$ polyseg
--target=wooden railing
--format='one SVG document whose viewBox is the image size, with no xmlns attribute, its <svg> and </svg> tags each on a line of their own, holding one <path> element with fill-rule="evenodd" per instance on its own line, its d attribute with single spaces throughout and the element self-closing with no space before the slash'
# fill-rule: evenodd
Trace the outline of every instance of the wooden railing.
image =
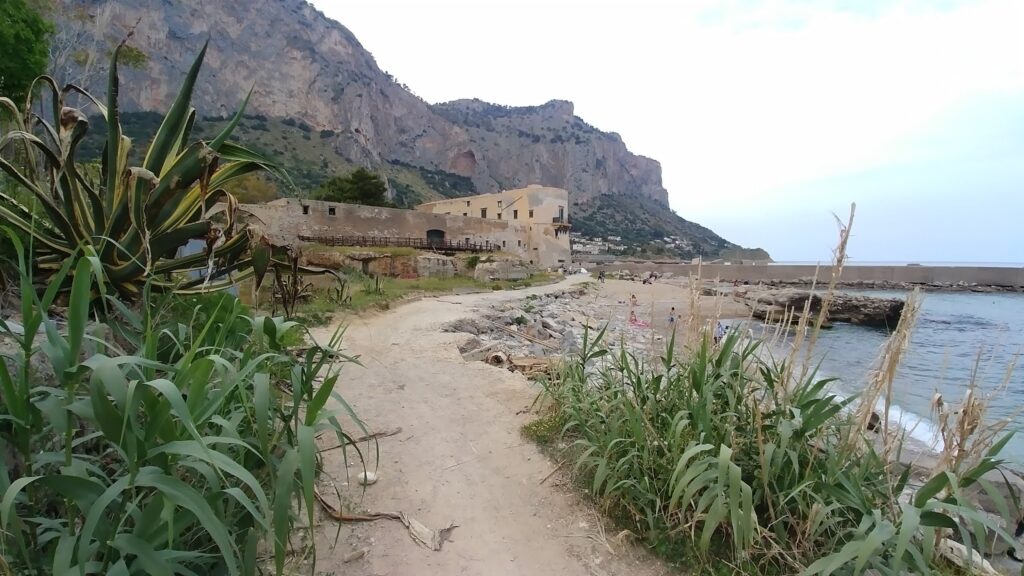
<svg viewBox="0 0 1024 576">
<path fill-rule="evenodd" d="M 398 237 L 368 236 L 326 235 L 322 236 L 300 235 L 299 239 L 304 242 L 318 243 L 330 246 L 383 247 L 407 247 L 424 250 L 447 251 L 489 252 L 499 249 L 498 244 L 486 243 L 477 243 L 439 239 Z"/>
</svg>

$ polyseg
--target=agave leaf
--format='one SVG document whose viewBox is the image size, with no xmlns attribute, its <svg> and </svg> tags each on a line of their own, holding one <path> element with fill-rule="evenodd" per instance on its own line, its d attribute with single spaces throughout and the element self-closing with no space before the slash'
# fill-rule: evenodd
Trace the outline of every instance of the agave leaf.
<svg viewBox="0 0 1024 576">
<path fill-rule="evenodd" d="M 33 108 L 32 103 L 33 94 L 42 94 L 42 87 L 49 88 L 51 99 L 51 111 L 55 119 L 60 117 L 60 110 L 62 99 L 62 93 L 58 86 L 57 82 L 50 75 L 43 75 L 34 79 L 27 94 L 26 103 L 24 109 L 26 116 L 26 126 L 28 123 L 28 117 L 30 117 L 30 112 Z M 38 87 L 39 91 L 37 93 L 37 85 L 43 85 Z"/>
<path fill-rule="evenodd" d="M 243 116 L 255 87 L 254 85 L 249 91 L 229 123 L 225 127 L 210 143 L 210 147 L 215 151 L 219 151 L 231 135 L 241 120 Z"/>
<path fill-rule="evenodd" d="M 114 192 L 119 190 L 118 181 L 121 173 L 120 150 L 123 143 L 118 108 L 119 85 L 118 70 L 118 58 L 126 41 L 122 41 L 114 50 L 111 61 L 108 79 L 107 104 L 106 103 L 107 140 L 104 152 L 104 160 L 106 167 L 106 186 L 108 202 L 107 214 L 115 214 L 114 208 L 123 204 L 122 195 Z M 107 237 L 112 236 L 109 227 L 106 232 Z"/>
<path fill-rule="evenodd" d="M 58 239 L 61 232 L 53 227 L 51 222 L 41 218 L 37 218 L 30 210 L 8 195 L 0 192 L 0 215 L 4 216 L 7 223 L 12 224 L 23 232 L 34 237 L 38 240 L 43 242 L 51 249 L 65 253 L 71 252 L 64 241 Z"/>
<path fill-rule="evenodd" d="M 143 165 L 146 169 L 161 176 L 166 175 L 182 147 L 185 136 L 189 116 L 192 112 L 190 104 L 194 87 L 210 41 L 206 40 L 192 64 L 173 103 L 164 118 L 146 155 Z"/>
<path fill-rule="evenodd" d="M 6 97 L 0 97 L 0 107 L 5 108 L 8 113 L 9 120 L 14 122 L 14 129 L 24 131 L 25 127 L 21 112 L 11 99 Z M 4 116 L 0 114 L 0 119 L 4 119 Z"/>
<path fill-rule="evenodd" d="M 252 265 L 255 279 L 254 286 L 254 290 L 258 291 L 262 284 L 267 271 L 271 262 L 271 249 L 264 238 L 259 238 L 254 243 L 252 250 Z"/>
</svg>

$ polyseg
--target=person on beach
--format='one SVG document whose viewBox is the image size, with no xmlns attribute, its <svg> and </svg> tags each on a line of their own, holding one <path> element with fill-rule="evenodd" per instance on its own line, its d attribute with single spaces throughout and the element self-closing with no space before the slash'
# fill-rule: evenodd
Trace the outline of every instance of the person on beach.
<svg viewBox="0 0 1024 576">
<path fill-rule="evenodd" d="M 603 284 L 604 282 L 605 284 L 605 275 L 604 271 L 600 271 L 598 275 L 599 282 Z"/>
<path fill-rule="evenodd" d="M 726 334 L 726 329 L 721 322 L 717 322 L 714 333 L 713 338 L 714 344 L 717 345 L 723 340 Z"/>
<path fill-rule="evenodd" d="M 633 293 L 630 298 L 630 306 L 633 307 L 637 306 L 638 302 L 637 296 Z"/>
<path fill-rule="evenodd" d="M 673 306 L 670 311 L 668 318 L 668 322 L 670 325 L 674 325 L 676 317 L 677 316 L 675 307 Z"/>
<path fill-rule="evenodd" d="M 640 320 L 636 317 L 635 311 L 631 310 L 629 317 L 629 324 L 640 327 L 648 327 L 649 325 L 647 322 Z"/>
</svg>

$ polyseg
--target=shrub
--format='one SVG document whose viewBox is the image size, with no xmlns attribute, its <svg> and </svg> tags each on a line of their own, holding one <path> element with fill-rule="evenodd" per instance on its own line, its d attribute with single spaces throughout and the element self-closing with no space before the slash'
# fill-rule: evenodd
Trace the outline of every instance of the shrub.
<svg viewBox="0 0 1024 576">
<path fill-rule="evenodd" d="M 343 443 L 351 440 L 325 405 L 332 398 L 347 407 L 335 391 L 339 371 L 334 362 L 350 360 L 337 351 L 338 336 L 325 346 L 314 345 L 298 356 L 284 344 L 298 327 L 279 318 L 250 317 L 236 298 L 226 295 L 189 302 L 152 296 L 146 288 L 138 314 L 109 294 L 99 296 L 118 311 L 105 323 L 89 323 L 91 261 L 83 258 L 62 267 L 41 299 L 34 294 L 20 244 L 16 240 L 21 273 L 21 324 L 0 320 L 0 331 L 16 346 L 0 358 L 0 549 L 7 574 L 257 574 L 257 545 L 266 540 L 278 575 L 283 572 L 288 543 L 300 513 L 313 526 L 314 482 L 319 458 L 315 438 L 320 431 L 333 434 Z M 64 324 L 47 314 L 61 280 L 75 268 Z"/>
<path fill-rule="evenodd" d="M 916 491 L 907 490 L 910 469 L 879 453 L 859 419 L 846 409 L 855 401 L 829 392 L 830 379 L 799 375 L 785 363 L 776 363 L 758 343 L 730 333 L 717 348 L 704 337 L 690 356 L 675 357 L 673 337 L 660 361 L 652 364 L 623 351 L 614 355 L 601 345 L 603 331 L 594 338 L 586 331 L 581 353 L 546 390 L 564 424 L 562 431 L 576 468 L 591 494 L 651 542 L 679 541 L 691 535 L 700 555 L 717 549 L 731 565 L 757 565 L 757 570 L 807 574 L 860 573 L 869 567 L 882 574 L 929 573 L 942 562 L 939 551 L 952 535 L 979 551 L 995 538 L 1011 542 L 1013 538 L 971 505 L 963 493 L 1000 464 L 997 455 L 1009 437 L 1004 437 L 972 466 L 939 472 Z M 993 499 L 1006 503 L 986 481 L 980 484 Z"/>
<path fill-rule="evenodd" d="M 235 221 L 234 203 L 221 186 L 246 173 L 272 168 L 272 164 L 260 155 L 228 141 L 244 110 L 247 99 L 227 126 L 213 140 L 188 143 L 196 112 L 189 105 L 205 52 L 204 46 L 189 71 L 177 97 L 156 132 L 142 166 L 129 166 L 130 140 L 122 134 L 118 104 L 118 64 L 124 43 L 113 52 L 106 105 L 72 84 L 60 90 L 55 80 L 44 75 L 35 81 L 32 99 L 22 111 L 8 98 L 0 98 L 0 108 L 10 113 L 12 127 L 0 136 L 0 168 L 31 198 L 28 203 L 3 194 L 0 215 L 8 225 L 33 238 L 36 279 L 44 283 L 82 248 L 103 271 L 102 275 L 124 299 L 139 298 L 144 282 L 156 289 L 179 288 L 178 274 L 205 269 L 213 280 L 235 271 L 242 276 L 251 273 L 249 233 Z M 97 176 L 77 163 L 76 149 L 87 133 L 89 123 L 85 112 L 67 106 L 68 97 L 77 92 L 97 106 L 106 121 L 107 137 L 101 169 Z M 179 257 L 177 250 L 194 238 L 207 243 L 208 252 Z M 213 207 L 221 200 L 226 201 L 226 218 L 215 224 Z M 77 269 L 70 269 L 60 290 L 67 290 Z M 207 290 L 234 284 L 237 278 L 207 286 Z M 184 282 L 186 288 L 204 284 L 203 278 Z M 18 162 L 15 158 L 38 160 Z"/>
<path fill-rule="evenodd" d="M 467 269 L 474 270 L 481 260 L 481 258 L 478 254 L 473 254 L 466 259 L 466 265 Z"/>
</svg>

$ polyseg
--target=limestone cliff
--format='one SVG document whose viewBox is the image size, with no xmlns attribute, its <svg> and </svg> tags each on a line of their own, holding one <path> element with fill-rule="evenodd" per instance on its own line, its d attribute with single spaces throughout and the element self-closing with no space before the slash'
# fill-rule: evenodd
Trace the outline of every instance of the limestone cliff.
<svg viewBox="0 0 1024 576">
<path fill-rule="evenodd" d="M 129 43 L 148 57 L 141 67 L 124 70 L 121 95 L 124 110 L 165 110 L 202 42 L 209 40 L 209 51 L 193 104 L 207 118 L 231 114 L 251 87 L 250 114 L 301 123 L 311 144 L 298 146 L 286 141 L 283 147 L 268 149 L 286 154 L 306 154 L 323 172 L 347 165 L 377 166 L 396 178 L 393 186 L 433 191 L 411 195 L 416 200 L 476 192 L 490 192 L 537 183 L 565 188 L 571 193 L 573 225 L 586 232 L 607 228 L 607 219 L 597 222 L 601 206 L 612 204 L 639 234 L 620 234 L 640 241 L 671 235 L 692 239 L 693 249 L 679 255 L 714 254 L 736 246 L 671 212 L 658 161 L 631 154 L 618 134 L 601 132 L 574 115 L 572 103 L 555 100 L 539 106 L 512 108 L 470 99 L 430 105 L 393 80 L 347 28 L 320 13 L 304 0 L 249 0 L 243 3 L 190 0 L 58 0 L 57 23 L 61 35 L 100 53 L 134 29 Z M 85 74 L 80 51 L 54 65 L 62 74 L 80 78 L 94 93 L 103 94 L 105 85 L 101 58 Z"/>
</svg>

